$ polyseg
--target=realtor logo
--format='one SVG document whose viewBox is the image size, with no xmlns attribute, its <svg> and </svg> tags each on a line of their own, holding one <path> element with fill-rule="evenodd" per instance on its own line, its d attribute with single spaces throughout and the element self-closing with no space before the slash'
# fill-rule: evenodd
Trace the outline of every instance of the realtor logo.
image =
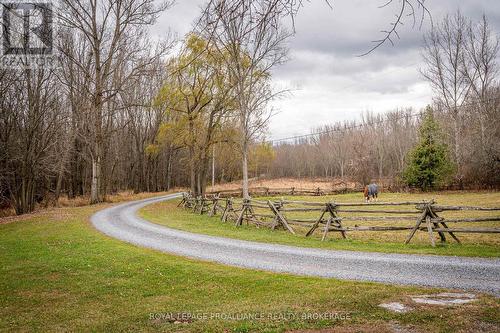
<svg viewBox="0 0 500 333">
<path fill-rule="evenodd" d="M 26 2 L 20 2 L 0 0 L 0 5 L 2 9 L 1 19 L 2 21 L 2 48 L 1 53 L 3 66 L 7 66 L 20 65 L 27 66 L 47 64 L 48 56 L 52 56 L 53 52 L 53 4 L 47 1 L 43 2 L 32 1 Z"/>
</svg>

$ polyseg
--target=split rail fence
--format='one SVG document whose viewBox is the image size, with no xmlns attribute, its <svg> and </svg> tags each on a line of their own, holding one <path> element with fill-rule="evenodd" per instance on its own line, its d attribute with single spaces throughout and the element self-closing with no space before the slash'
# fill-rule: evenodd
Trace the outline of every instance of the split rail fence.
<svg viewBox="0 0 500 333">
<path fill-rule="evenodd" d="M 500 207 L 487 207 L 453 206 L 438 205 L 434 200 L 422 201 L 390 202 L 352 203 L 328 202 L 316 202 L 285 200 L 270 200 L 244 199 L 228 197 L 224 198 L 218 195 L 209 195 L 194 197 L 185 193 L 179 205 L 200 214 L 207 214 L 211 216 L 219 215 L 222 222 L 233 221 L 237 227 L 245 223 L 272 229 L 282 228 L 293 234 L 297 234 L 299 229 L 304 231 L 306 236 L 310 236 L 317 231 L 321 231 L 322 235 L 321 239 L 325 240 L 330 232 L 339 233 L 343 238 L 347 238 L 347 232 L 362 231 L 387 232 L 396 231 L 409 231 L 404 244 L 409 243 L 418 231 L 427 232 L 432 246 L 436 245 L 435 235 L 437 234 L 441 242 L 446 242 L 447 235 L 460 243 L 457 233 L 500 233 L 500 228 L 494 227 L 455 227 L 455 224 L 493 222 L 495 226 L 500 220 Z M 465 211 L 486 213 L 479 217 L 456 217 L 456 213 Z M 445 218 L 439 215 L 443 212 L 455 212 L 454 216 Z M 375 226 L 370 224 L 378 221 L 385 225 Z M 357 225 L 363 222 L 371 225 Z"/>
<path fill-rule="evenodd" d="M 297 195 L 320 196 L 326 195 L 341 194 L 351 192 L 358 192 L 362 190 L 362 188 L 351 188 L 347 187 L 335 189 L 313 188 L 303 188 L 295 187 L 279 188 L 257 187 L 250 187 L 249 190 L 249 194 L 254 197 L 263 196 L 291 195 Z M 217 195 L 221 198 L 236 197 L 242 197 L 242 189 L 230 189 L 228 190 L 223 190 L 211 192 L 206 193 L 209 196 L 213 196 Z"/>
</svg>

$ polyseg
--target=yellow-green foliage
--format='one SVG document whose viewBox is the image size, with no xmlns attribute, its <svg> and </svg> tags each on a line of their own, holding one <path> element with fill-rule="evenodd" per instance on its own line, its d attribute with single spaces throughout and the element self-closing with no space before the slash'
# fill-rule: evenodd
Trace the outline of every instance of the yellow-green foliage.
<svg viewBox="0 0 500 333">
<path fill-rule="evenodd" d="M 180 55 L 168 62 L 167 67 L 169 78 L 162 87 L 154 101 L 155 105 L 163 107 L 167 115 L 167 122 L 161 125 L 157 138 L 159 144 L 172 144 L 183 147 L 188 147 L 196 155 L 206 153 L 211 145 L 235 134 L 234 126 L 231 121 L 231 114 L 234 110 L 234 102 L 231 97 L 229 80 L 222 67 L 223 62 L 220 53 L 208 46 L 207 41 L 195 34 L 190 34 L 186 39 L 184 48 Z M 190 158 L 198 158 L 197 155 Z"/>
<path fill-rule="evenodd" d="M 275 158 L 275 152 L 271 144 L 266 142 L 261 143 L 256 145 L 252 147 L 250 153 L 249 166 L 249 170 L 257 176 L 262 172 L 266 172 Z"/>
</svg>

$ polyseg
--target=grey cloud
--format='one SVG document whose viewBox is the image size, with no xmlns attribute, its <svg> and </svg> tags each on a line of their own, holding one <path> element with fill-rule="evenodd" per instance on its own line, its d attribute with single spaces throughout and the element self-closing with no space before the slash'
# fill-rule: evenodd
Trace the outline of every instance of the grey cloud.
<svg viewBox="0 0 500 333">
<path fill-rule="evenodd" d="M 399 30 L 401 38 L 394 41 L 396 45 L 385 44 L 366 57 L 355 57 L 372 47 L 370 41 L 381 37 L 380 30 L 387 29 L 394 16 L 398 1 L 394 1 L 394 7 L 378 8 L 384 1 L 356 0 L 337 0 L 332 3 L 334 8 L 330 9 L 323 0 L 313 0 L 305 4 L 295 21 L 296 35 L 289 41 L 290 61 L 272 71 L 277 85 L 295 90 L 291 96 L 273 103 L 282 112 L 271 121 L 270 128 L 273 137 L 302 134 L 312 127 L 338 120 L 357 118 L 362 111 L 371 110 L 381 112 L 398 107 L 422 107 L 431 101 L 432 94 L 429 86 L 418 73 L 418 68 L 423 66 L 420 54 L 423 34 L 431 28 L 431 20 L 427 17 L 421 29 L 412 26 L 411 18 Z M 446 13 L 453 14 L 458 9 L 473 20 L 478 21 L 485 12 L 494 31 L 500 32 L 500 0 L 426 0 L 426 4 L 431 12 L 433 22 L 439 22 Z M 175 7 L 162 15 L 152 32 L 158 35 L 170 28 L 181 37 L 189 31 L 194 20 L 198 17 L 203 0 L 180 0 Z"/>
</svg>

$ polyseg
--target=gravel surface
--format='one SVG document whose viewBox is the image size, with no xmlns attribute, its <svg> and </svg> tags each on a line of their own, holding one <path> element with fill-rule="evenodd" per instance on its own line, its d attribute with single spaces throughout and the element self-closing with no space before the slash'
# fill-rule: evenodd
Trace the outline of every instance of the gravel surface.
<svg viewBox="0 0 500 333">
<path fill-rule="evenodd" d="M 98 230 L 110 236 L 133 244 L 183 256 L 222 263 L 234 266 L 278 272 L 352 280 L 370 281 L 406 285 L 414 285 L 476 290 L 491 293 L 500 297 L 500 259 L 473 258 L 445 256 L 393 254 L 315 249 L 231 239 L 192 233 L 173 229 L 148 222 L 136 215 L 137 210 L 149 204 L 180 197 L 181 193 L 131 202 L 101 210 L 91 217 L 91 221 Z"/>
</svg>

